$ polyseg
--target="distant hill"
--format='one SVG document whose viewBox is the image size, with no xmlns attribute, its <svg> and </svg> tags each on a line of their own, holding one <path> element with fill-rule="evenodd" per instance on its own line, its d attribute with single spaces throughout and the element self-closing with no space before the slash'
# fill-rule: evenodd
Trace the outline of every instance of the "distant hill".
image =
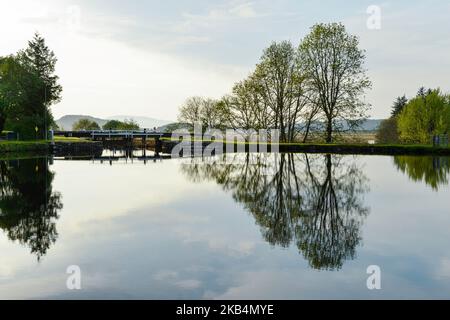
<svg viewBox="0 0 450 320">
<path fill-rule="evenodd" d="M 362 123 L 360 130 L 365 131 L 377 131 L 383 119 L 369 119 Z"/>
<path fill-rule="evenodd" d="M 79 120 L 85 118 L 98 123 L 101 128 L 107 121 L 112 120 L 116 120 L 123 121 L 127 119 L 132 119 L 138 123 L 141 128 L 158 128 L 162 131 L 169 131 L 173 130 L 177 128 L 186 128 L 190 125 L 163 120 L 140 116 L 115 116 L 104 119 L 83 115 L 67 115 L 55 121 L 61 129 L 68 130 L 72 130 L 73 124 Z M 363 122 L 361 126 L 357 131 L 376 131 L 381 123 L 382 119 L 369 119 Z M 347 129 L 346 125 L 344 125 L 344 129 Z"/>
<path fill-rule="evenodd" d="M 55 121 L 58 126 L 61 130 L 72 130 L 73 125 L 78 121 L 81 119 L 88 119 L 92 121 L 95 121 L 100 127 L 104 125 L 108 120 L 98 118 L 90 116 L 84 115 L 66 115 Z"/>
<path fill-rule="evenodd" d="M 86 115 L 66 115 L 55 121 L 60 128 L 64 130 L 71 130 L 74 124 L 81 119 L 87 119 L 97 122 L 101 128 L 107 121 L 112 120 L 116 120 L 123 121 L 126 119 L 132 119 L 138 123 L 141 128 L 149 128 L 158 127 L 172 123 L 169 121 L 161 120 L 147 117 L 137 116 L 124 116 L 126 115 L 118 116 L 114 116 L 104 119 L 94 117 Z"/>
<path fill-rule="evenodd" d="M 119 115 L 117 116 L 109 117 L 108 120 L 116 120 L 123 121 L 128 119 L 132 119 L 138 123 L 141 128 L 150 128 L 159 127 L 172 123 L 172 121 L 163 120 L 142 116 L 135 116 Z"/>
</svg>

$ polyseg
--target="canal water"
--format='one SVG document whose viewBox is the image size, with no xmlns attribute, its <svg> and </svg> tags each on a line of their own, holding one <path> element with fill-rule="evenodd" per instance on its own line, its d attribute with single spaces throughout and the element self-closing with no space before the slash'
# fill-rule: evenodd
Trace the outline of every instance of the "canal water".
<svg viewBox="0 0 450 320">
<path fill-rule="evenodd" d="M 310 154 L 237 154 L 207 158 L 152 160 L 118 158 L 112 153 L 101 159 L 76 159 L 41 158 L 0 161 L 0 299 L 42 298 L 47 299 L 242 299 L 367 298 L 371 299 L 400 298 L 450 298 L 450 158 L 425 156 L 353 156 Z"/>
</svg>

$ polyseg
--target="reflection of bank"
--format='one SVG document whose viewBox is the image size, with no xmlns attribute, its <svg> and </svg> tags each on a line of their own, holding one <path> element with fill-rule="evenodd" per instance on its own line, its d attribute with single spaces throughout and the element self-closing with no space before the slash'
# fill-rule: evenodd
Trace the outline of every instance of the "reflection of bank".
<svg viewBox="0 0 450 320">
<path fill-rule="evenodd" d="M 31 249 L 31 252 L 37 256 L 38 260 L 47 253 L 47 251 L 57 238 L 56 221 L 58 218 L 58 211 L 62 209 L 61 194 L 52 191 L 52 182 L 55 174 L 49 170 L 47 158 L 39 158 L 37 159 L 27 159 L 11 161 L 0 161 L 0 228 L 4 230 L 9 239 L 13 241 L 17 241 Z"/>
<path fill-rule="evenodd" d="M 212 161 L 205 162 L 200 159 L 192 159 L 191 163 L 182 164 L 182 171 L 194 181 L 214 180 L 226 190 L 231 191 L 235 200 L 254 216 L 266 241 L 272 244 L 287 247 L 294 242 L 313 268 L 332 270 L 341 268 L 345 260 L 354 258 L 356 247 L 361 241 L 360 228 L 369 209 L 364 206 L 363 196 L 368 190 L 368 182 L 354 157 L 329 155 L 279 154 L 277 158 L 265 155 L 251 154 L 236 154 L 236 161 L 222 161 L 218 158 L 219 164 Z M 267 174 L 267 167 L 276 167 L 272 174 Z"/>
<path fill-rule="evenodd" d="M 450 172 L 450 157 L 424 156 L 396 156 L 394 159 L 394 163 L 401 172 L 405 173 L 414 181 L 424 181 L 427 185 L 431 186 L 433 190 L 438 190 L 440 186 L 448 185 Z"/>
</svg>

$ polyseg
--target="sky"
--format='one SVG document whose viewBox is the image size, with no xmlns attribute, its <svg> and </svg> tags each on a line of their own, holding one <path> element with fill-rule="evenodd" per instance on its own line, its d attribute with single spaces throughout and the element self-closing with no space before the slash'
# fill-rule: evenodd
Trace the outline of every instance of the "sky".
<svg viewBox="0 0 450 320">
<path fill-rule="evenodd" d="M 166 120 L 176 120 L 179 106 L 189 97 L 196 95 L 218 98 L 230 92 L 234 83 L 244 78 L 253 70 L 263 51 L 273 41 L 289 40 L 296 46 L 316 22 L 343 22 L 349 33 L 359 36 L 361 48 L 366 50 L 366 67 L 373 86 L 364 99 L 372 105 L 370 118 L 385 118 L 389 115 L 393 100 L 400 95 L 414 96 L 420 86 L 439 87 L 447 93 L 450 89 L 450 19 L 450 2 L 446 0 L 414 1 L 306 1 L 290 0 L 268 1 L 226 0 L 216 1 L 196 0 L 160 1 L 146 0 L 0 0 L 0 56 L 12 54 L 25 47 L 36 31 L 42 34 L 58 59 L 56 71 L 64 90 L 62 101 L 51 108 L 56 118 L 70 113 L 106 117 L 117 115 L 145 116 Z"/>
</svg>

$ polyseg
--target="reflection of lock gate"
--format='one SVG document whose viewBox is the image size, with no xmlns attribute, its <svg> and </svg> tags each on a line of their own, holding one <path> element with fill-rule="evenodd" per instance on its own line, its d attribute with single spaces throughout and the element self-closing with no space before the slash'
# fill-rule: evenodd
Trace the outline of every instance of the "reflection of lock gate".
<svg viewBox="0 0 450 320">
<path fill-rule="evenodd" d="M 433 145 L 434 146 L 449 146 L 449 136 L 448 134 L 446 135 L 434 135 L 432 139 Z"/>
</svg>

